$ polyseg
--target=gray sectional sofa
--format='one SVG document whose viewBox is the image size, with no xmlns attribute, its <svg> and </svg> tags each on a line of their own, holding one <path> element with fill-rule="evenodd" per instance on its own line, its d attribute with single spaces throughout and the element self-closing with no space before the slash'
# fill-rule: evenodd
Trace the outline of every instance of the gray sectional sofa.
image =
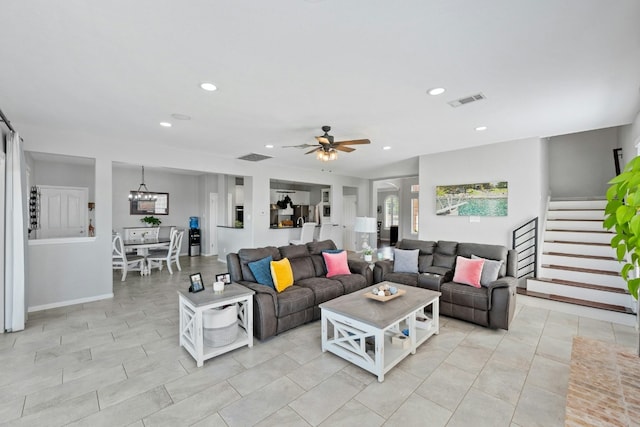
<svg viewBox="0 0 640 427">
<path fill-rule="evenodd" d="M 385 280 L 442 292 L 440 303 L 440 314 L 461 319 L 492 328 L 508 329 L 515 310 L 517 278 L 517 252 L 503 246 L 472 243 L 461 243 L 449 241 L 428 241 L 404 239 L 397 243 L 396 249 L 419 250 L 418 273 L 394 272 L 394 261 L 385 260 L 376 262 L 374 269 L 374 284 Z M 457 256 L 471 259 L 472 255 L 491 260 L 502 261 L 497 280 L 478 288 L 453 281 Z"/>
<path fill-rule="evenodd" d="M 255 291 L 253 305 L 254 336 L 262 340 L 298 326 L 320 318 L 319 304 L 345 294 L 360 290 L 372 284 L 373 274 L 367 262 L 348 259 L 349 270 L 353 273 L 326 278 L 327 272 L 322 251 L 337 249 L 332 240 L 320 241 L 316 241 L 305 244 L 284 246 L 279 248 L 269 247 L 250 249 L 243 249 L 227 255 L 227 262 L 231 280 Z M 248 264 L 269 256 L 275 261 L 288 258 L 293 272 L 294 284 L 280 293 L 270 287 L 258 283 Z"/>
</svg>

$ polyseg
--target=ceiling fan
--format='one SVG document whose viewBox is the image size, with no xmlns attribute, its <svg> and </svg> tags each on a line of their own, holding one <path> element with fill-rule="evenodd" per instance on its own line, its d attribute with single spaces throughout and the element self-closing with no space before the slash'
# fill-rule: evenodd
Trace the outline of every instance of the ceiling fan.
<svg viewBox="0 0 640 427">
<path fill-rule="evenodd" d="M 315 137 L 318 142 L 318 145 L 314 144 L 302 144 L 294 146 L 287 146 L 290 147 L 301 148 L 316 147 L 304 154 L 317 153 L 317 158 L 324 161 L 335 160 L 337 157 L 337 151 L 350 152 L 354 151 L 355 149 L 347 146 L 352 145 L 370 144 L 370 139 L 364 139 L 340 141 L 335 141 L 333 136 L 328 134 L 332 127 L 324 125 L 326 126 L 322 126 L 323 135 Z"/>
</svg>

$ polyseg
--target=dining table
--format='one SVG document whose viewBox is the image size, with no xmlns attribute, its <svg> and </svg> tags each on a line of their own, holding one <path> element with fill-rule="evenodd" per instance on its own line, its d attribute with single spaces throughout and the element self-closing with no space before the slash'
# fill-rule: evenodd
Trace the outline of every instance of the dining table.
<svg viewBox="0 0 640 427">
<path fill-rule="evenodd" d="M 162 238 L 142 238 L 138 239 L 124 240 L 123 244 L 125 251 L 131 250 L 135 249 L 137 254 L 143 256 L 145 259 L 142 275 L 150 275 L 150 269 L 148 265 L 147 258 L 150 249 L 166 248 L 168 249 L 171 241 L 169 237 L 164 237 Z"/>
</svg>

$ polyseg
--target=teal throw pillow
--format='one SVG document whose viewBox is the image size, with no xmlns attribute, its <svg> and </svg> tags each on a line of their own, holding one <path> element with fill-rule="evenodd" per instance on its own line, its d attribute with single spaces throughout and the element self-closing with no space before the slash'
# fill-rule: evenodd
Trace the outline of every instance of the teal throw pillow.
<svg viewBox="0 0 640 427">
<path fill-rule="evenodd" d="M 270 264 L 272 260 L 272 256 L 268 256 L 264 258 L 253 262 L 249 262 L 248 265 L 257 282 L 260 284 L 271 287 L 275 290 L 275 286 L 272 277 Z"/>
</svg>

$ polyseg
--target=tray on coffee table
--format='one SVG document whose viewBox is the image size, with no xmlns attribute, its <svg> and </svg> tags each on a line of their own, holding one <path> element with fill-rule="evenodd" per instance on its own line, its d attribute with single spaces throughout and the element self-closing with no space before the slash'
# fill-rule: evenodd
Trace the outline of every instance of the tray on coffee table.
<svg viewBox="0 0 640 427">
<path fill-rule="evenodd" d="M 402 289 L 398 289 L 397 293 L 393 295 L 383 296 L 376 295 L 371 292 L 370 291 L 364 294 L 365 297 L 379 301 L 385 302 L 393 299 L 403 295 L 407 292 L 406 291 Z"/>
</svg>

